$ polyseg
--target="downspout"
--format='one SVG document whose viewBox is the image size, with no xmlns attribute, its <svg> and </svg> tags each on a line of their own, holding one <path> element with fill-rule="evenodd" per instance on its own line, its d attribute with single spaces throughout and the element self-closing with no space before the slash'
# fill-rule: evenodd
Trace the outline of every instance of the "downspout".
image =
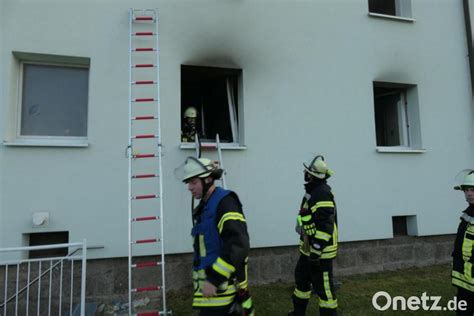
<svg viewBox="0 0 474 316">
<path fill-rule="evenodd" d="M 468 54 L 469 63 L 470 69 L 471 87 L 471 91 L 474 91 L 474 67 L 473 52 L 472 54 L 473 48 L 472 31 L 470 14 L 469 1 L 470 0 L 463 0 L 463 6 L 465 25 L 466 31 L 466 35 Z"/>
</svg>

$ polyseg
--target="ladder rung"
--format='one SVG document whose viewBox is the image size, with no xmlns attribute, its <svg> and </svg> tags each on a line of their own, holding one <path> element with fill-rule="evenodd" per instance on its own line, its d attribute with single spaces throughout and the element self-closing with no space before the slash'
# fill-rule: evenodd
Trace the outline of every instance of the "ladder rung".
<svg viewBox="0 0 474 316">
<path fill-rule="evenodd" d="M 137 240 L 131 243 L 138 244 L 153 243 L 157 242 L 160 240 L 155 238 L 156 239 L 149 239 Z"/>
<path fill-rule="evenodd" d="M 138 135 L 132 136 L 132 139 L 138 139 L 153 138 L 157 138 L 158 136 L 159 135 L 151 134 L 141 134 L 143 135 Z"/>
<path fill-rule="evenodd" d="M 151 158 L 159 156 L 156 154 L 138 154 L 136 155 L 132 155 L 132 158 Z"/>
<path fill-rule="evenodd" d="M 153 36 L 157 34 L 153 32 L 135 32 L 137 33 L 132 33 L 132 35 L 137 36 Z"/>
<path fill-rule="evenodd" d="M 217 148 L 217 145 L 215 144 L 201 144 L 201 147 L 204 148 Z"/>
<path fill-rule="evenodd" d="M 154 48 L 134 48 L 136 49 L 132 49 L 132 51 L 139 52 L 145 52 L 152 51 L 156 51 L 156 49 Z"/>
<path fill-rule="evenodd" d="M 135 116 L 137 117 L 132 117 L 132 120 L 153 120 L 159 118 L 156 116 Z"/>
<path fill-rule="evenodd" d="M 140 268 L 153 267 L 161 265 L 161 262 L 142 262 L 144 263 L 140 263 L 132 264 L 132 268 Z"/>
<path fill-rule="evenodd" d="M 133 175 L 132 178 L 135 179 L 147 178 L 151 178 L 158 177 L 158 174 L 142 174 L 138 175 Z"/>
<path fill-rule="evenodd" d="M 153 64 L 136 64 L 131 67 L 138 68 L 152 68 L 157 66 Z"/>
<path fill-rule="evenodd" d="M 160 314 L 160 312 L 140 312 L 134 315 L 138 316 L 159 316 Z"/>
<path fill-rule="evenodd" d="M 132 221 L 135 222 L 140 221 L 144 221 L 157 220 L 160 218 L 157 216 L 151 216 L 147 217 L 141 217 L 133 218 Z"/>
<path fill-rule="evenodd" d="M 132 200 L 149 199 L 158 198 L 158 195 L 139 195 L 141 196 L 136 196 L 132 197 Z"/>
<path fill-rule="evenodd" d="M 147 287 L 144 287 L 132 289 L 132 292 L 144 292 L 153 291 L 157 291 L 161 290 L 161 287 L 159 286 L 151 286 Z"/>
<path fill-rule="evenodd" d="M 151 16 L 138 16 L 134 18 L 134 20 L 139 21 L 148 21 L 153 20 L 155 19 Z"/>
<path fill-rule="evenodd" d="M 143 80 L 141 81 L 136 81 L 132 82 L 132 84 L 139 85 L 155 84 L 158 82 L 151 80 Z"/>
<path fill-rule="evenodd" d="M 137 99 L 133 99 L 132 102 L 153 102 L 158 100 L 154 98 L 139 98 Z"/>
</svg>

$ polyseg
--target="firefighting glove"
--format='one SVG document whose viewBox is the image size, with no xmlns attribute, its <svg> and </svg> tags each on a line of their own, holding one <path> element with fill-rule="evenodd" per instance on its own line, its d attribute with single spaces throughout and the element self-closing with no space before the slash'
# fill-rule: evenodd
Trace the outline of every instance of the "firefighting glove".
<svg viewBox="0 0 474 316">
<path fill-rule="evenodd" d="M 316 227 L 314 222 L 313 221 L 311 213 L 307 211 L 301 211 L 299 215 L 298 214 L 299 219 L 299 223 L 300 221 L 302 226 L 305 233 L 305 235 L 310 236 L 310 237 L 315 235 L 316 233 Z"/>
</svg>

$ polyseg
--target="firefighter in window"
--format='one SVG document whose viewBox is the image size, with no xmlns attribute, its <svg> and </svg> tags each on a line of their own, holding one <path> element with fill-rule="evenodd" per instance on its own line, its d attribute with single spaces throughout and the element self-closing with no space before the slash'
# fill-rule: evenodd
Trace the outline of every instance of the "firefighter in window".
<svg viewBox="0 0 474 316">
<path fill-rule="evenodd" d="M 195 107 L 188 107 L 185 111 L 183 117 L 182 131 L 181 138 L 181 142 L 194 142 L 195 140 L 196 131 L 197 111 Z"/>
</svg>

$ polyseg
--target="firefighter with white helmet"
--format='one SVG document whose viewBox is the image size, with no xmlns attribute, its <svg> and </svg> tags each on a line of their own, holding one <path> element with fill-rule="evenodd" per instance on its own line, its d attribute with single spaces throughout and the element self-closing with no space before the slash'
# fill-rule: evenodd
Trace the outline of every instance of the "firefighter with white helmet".
<svg viewBox="0 0 474 316">
<path fill-rule="evenodd" d="M 195 107 L 189 107 L 184 111 L 183 118 L 182 133 L 181 137 L 181 141 L 184 142 L 194 142 L 195 140 L 197 121 L 197 111 Z"/>
<path fill-rule="evenodd" d="M 236 193 L 222 188 L 215 185 L 215 180 L 220 179 L 223 173 L 217 163 L 205 158 L 188 157 L 184 163 L 182 180 L 187 186 L 194 198 L 200 199 L 200 203 L 193 211 L 193 224 L 192 235 L 194 239 L 194 249 L 193 272 L 194 290 L 193 307 L 199 310 L 199 316 L 224 315 L 254 315 L 252 300 L 248 291 L 247 270 L 246 266 L 248 261 L 249 243 L 246 221 L 242 209 L 242 205 Z"/>
<path fill-rule="evenodd" d="M 292 316 L 305 316 L 306 308 L 312 293 L 311 288 L 319 297 L 319 315 L 337 315 L 337 308 L 338 304 L 335 293 L 333 283 L 332 260 L 336 257 L 338 238 L 335 201 L 330 187 L 327 183 L 327 179 L 334 173 L 328 166 L 323 156 L 317 155 L 308 163 L 304 165 L 305 194 L 302 200 L 299 213 L 297 217 L 297 231 L 300 235 L 300 256 L 295 269 L 295 280 L 296 286 L 292 296 L 293 310 L 287 315 Z"/>
<path fill-rule="evenodd" d="M 457 178 L 462 178 L 459 185 L 454 187 L 455 190 L 462 190 L 468 206 L 463 212 L 461 216 L 454 245 L 452 275 L 452 284 L 458 288 L 457 297 L 458 301 L 463 300 L 468 304 L 465 311 L 458 310 L 457 315 L 474 315 L 474 224 L 474 170 L 468 169 L 460 172 Z"/>
</svg>

